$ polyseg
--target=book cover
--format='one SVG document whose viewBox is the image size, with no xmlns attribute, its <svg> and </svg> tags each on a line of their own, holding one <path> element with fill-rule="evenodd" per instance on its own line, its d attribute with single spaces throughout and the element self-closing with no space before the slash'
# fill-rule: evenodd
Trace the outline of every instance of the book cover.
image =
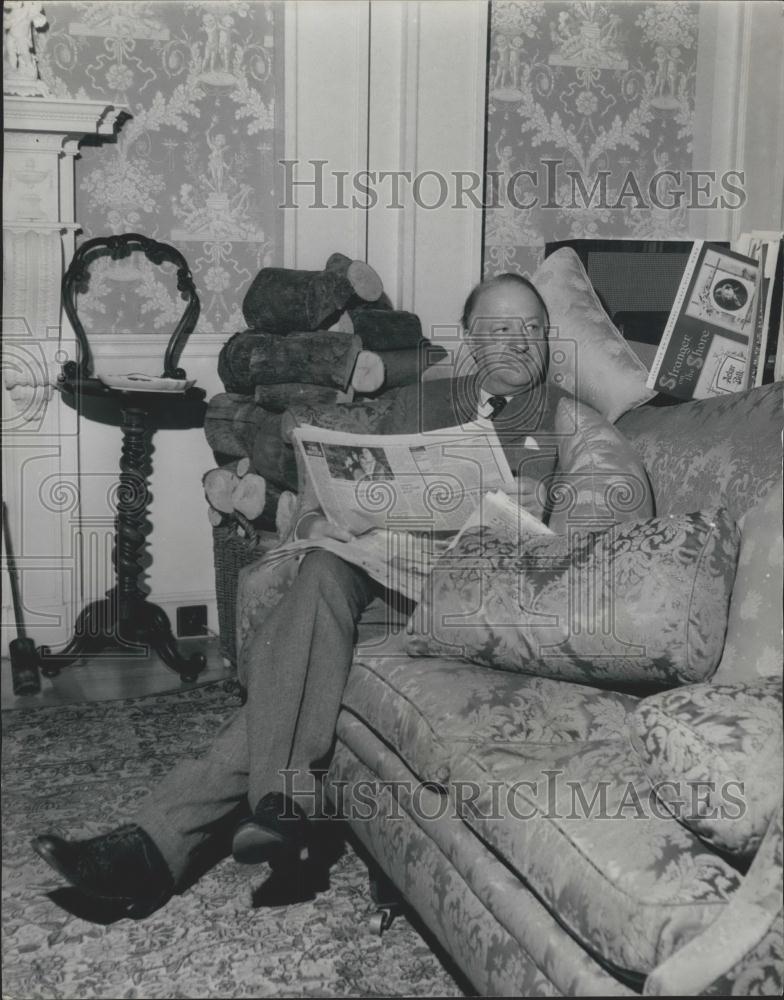
<svg viewBox="0 0 784 1000">
<path fill-rule="evenodd" d="M 746 384 L 754 333 L 759 263 L 751 257 L 701 241 L 695 241 L 647 381 L 648 387 L 681 399 L 703 398 L 742 390 Z"/>
</svg>

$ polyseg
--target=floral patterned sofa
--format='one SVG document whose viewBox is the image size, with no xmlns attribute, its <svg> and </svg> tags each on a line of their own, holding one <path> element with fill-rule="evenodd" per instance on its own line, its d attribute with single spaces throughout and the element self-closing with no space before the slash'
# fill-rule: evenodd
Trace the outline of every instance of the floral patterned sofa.
<svg viewBox="0 0 784 1000">
<path fill-rule="evenodd" d="M 627 412 L 616 424 L 644 462 L 659 519 L 720 508 L 738 529 L 737 568 L 720 664 L 710 677 L 651 693 L 628 684 L 594 686 L 588 669 L 584 683 L 488 668 L 460 657 L 408 655 L 407 638 L 400 628 L 359 645 L 345 694 L 329 776 L 334 794 L 358 838 L 479 992 L 487 995 L 781 994 L 783 977 L 781 770 L 781 521 L 782 385 L 778 383 L 743 393 L 668 407 L 645 405 Z M 721 809 L 718 823 L 704 803 L 679 812 L 664 792 L 680 780 L 685 787 L 734 788 L 744 803 L 734 812 Z"/>
</svg>

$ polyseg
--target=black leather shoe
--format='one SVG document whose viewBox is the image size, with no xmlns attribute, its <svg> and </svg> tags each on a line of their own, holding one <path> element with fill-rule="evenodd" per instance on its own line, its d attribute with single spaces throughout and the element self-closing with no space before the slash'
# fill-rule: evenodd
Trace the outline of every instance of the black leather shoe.
<svg viewBox="0 0 784 1000">
<path fill-rule="evenodd" d="M 271 862 L 269 877 L 253 892 L 252 901 L 254 908 L 287 906 L 314 900 L 319 893 L 326 891 L 330 888 L 329 868 L 309 858 L 303 860 L 298 857 L 285 857 Z"/>
<path fill-rule="evenodd" d="M 307 819 L 302 809 L 287 796 L 280 793 L 268 793 L 259 802 L 252 817 L 240 823 L 235 832 L 232 844 L 232 853 L 235 860 L 243 864 L 257 864 L 270 859 L 270 854 L 278 854 L 282 851 L 296 855 L 307 845 Z"/>
<path fill-rule="evenodd" d="M 55 835 L 44 835 L 33 838 L 31 845 L 34 851 L 72 885 L 86 896 L 116 903 L 126 915 L 137 919 L 149 915 L 167 902 L 174 890 L 174 881 L 171 872 L 153 840 L 137 825 L 126 825 L 101 836 L 81 841 L 69 841 Z"/>
</svg>

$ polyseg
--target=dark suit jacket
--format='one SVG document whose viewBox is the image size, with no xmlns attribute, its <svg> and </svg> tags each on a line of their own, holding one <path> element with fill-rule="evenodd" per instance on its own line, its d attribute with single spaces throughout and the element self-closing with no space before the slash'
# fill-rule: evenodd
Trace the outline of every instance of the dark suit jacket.
<svg viewBox="0 0 784 1000">
<path fill-rule="evenodd" d="M 539 502 L 532 500 L 533 491 L 554 472 L 557 458 L 557 440 L 554 433 L 554 421 L 557 404 L 566 394 L 555 386 L 546 383 L 534 390 L 512 398 L 493 423 L 512 471 L 520 483 L 519 499 L 534 515 L 543 516 L 547 506 L 543 490 L 538 490 Z M 380 421 L 375 434 L 412 434 L 449 427 L 476 420 L 480 398 L 478 381 L 473 376 L 435 379 L 402 387 L 397 391 L 395 401 Z M 303 498 L 303 514 L 318 509 L 317 500 L 313 498 Z"/>
<path fill-rule="evenodd" d="M 555 434 L 555 411 L 559 400 L 567 394 L 547 382 L 532 391 L 512 397 L 493 424 L 514 475 L 539 482 L 553 473 L 556 464 L 558 443 Z M 470 376 L 453 379 L 437 379 L 403 387 L 378 428 L 379 433 L 397 434 L 416 433 L 467 423 L 476 419 L 480 397 L 478 381 Z"/>
</svg>

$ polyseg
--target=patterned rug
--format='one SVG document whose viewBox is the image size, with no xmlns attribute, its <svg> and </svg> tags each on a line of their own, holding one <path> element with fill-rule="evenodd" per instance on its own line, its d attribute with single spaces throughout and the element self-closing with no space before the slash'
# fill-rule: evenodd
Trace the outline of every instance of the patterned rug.
<svg viewBox="0 0 784 1000">
<path fill-rule="evenodd" d="M 181 756 L 199 751 L 238 702 L 220 683 L 184 692 L 145 698 L 3 712 L 3 812 L 2 848 L 3 996 L 13 998 L 163 998 L 464 996 L 462 989 L 408 919 L 399 916 L 380 939 L 370 931 L 369 922 L 375 910 L 369 894 L 366 868 L 349 846 L 331 871 L 330 888 L 311 901 L 286 907 L 264 908 L 253 905 L 253 895 L 270 872 L 266 864 L 248 868 L 225 858 L 161 910 L 142 921 L 89 922 L 56 904 L 67 892 L 62 881 L 29 849 L 30 836 L 48 829 L 78 837 L 96 835 L 126 820 L 149 786 Z"/>
</svg>

